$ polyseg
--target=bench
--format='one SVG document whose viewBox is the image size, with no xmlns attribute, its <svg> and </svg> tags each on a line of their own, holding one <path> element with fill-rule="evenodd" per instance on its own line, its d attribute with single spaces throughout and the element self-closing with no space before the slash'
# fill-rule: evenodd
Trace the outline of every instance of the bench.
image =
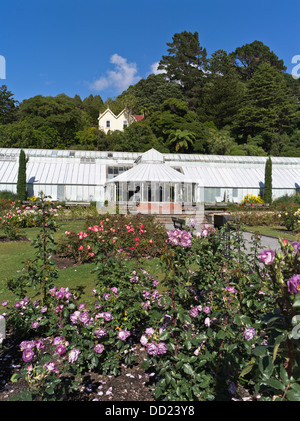
<svg viewBox="0 0 300 421">
<path fill-rule="evenodd" d="M 174 217 L 172 217 L 173 225 L 174 223 L 174 228 L 177 228 L 182 229 L 182 228 L 185 224 L 185 220 L 183 219 L 178 218 Z"/>
<path fill-rule="evenodd" d="M 240 217 L 241 216 L 227 213 L 224 213 L 220 214 L 214 214 L 213 220 L 214 222 L 214 228 L 220 229 L 221 228 L 225 226 L 226 226 L 227 231 L 230 231 L 234 225 L 235 222 L 239 221 Z"/>
<path fill-rule="evenodd" d="M 205 203 L 204 205 L 204 209 L 207 210 L 226 210 L 227 208 L 227 203 L 221 202 L 217 202 L 215 203 Z"/>
<path fill-rule="evenodd" d="M 66 202 L 65 205 L 66 208 L 74 207 L 79 206 L 86 207 L 90 206 L 90 202 Z"/>
</svg>

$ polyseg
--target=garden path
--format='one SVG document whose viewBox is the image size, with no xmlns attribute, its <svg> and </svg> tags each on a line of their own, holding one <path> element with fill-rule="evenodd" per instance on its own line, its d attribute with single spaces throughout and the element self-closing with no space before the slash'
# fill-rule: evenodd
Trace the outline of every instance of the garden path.
<svg viewBox="0 0 300 421">
<path fill-rule="evenodd" d="M 263 235 L 262 234 L 261 241 L 261 246 L 260 251 L 262 251 L 268 249 L 275 250 L 279 248 L 280 248 L 280 244 L 277 238 L 269 236 Z M 246 250 L 250 252 L 251 240 L 251 236 L 254 234 L 250 232 L 245 232 L 243 233 L 245 240 L 246 244 Z M 167 223 L 166 225 L 165 223 L 166 229 L 170 230 L 174 229 L 174 228 L 173 224 Z M 196 233 L 197 231 L 201 231 L 201 226 L 202 228 L 203 224 L 198 224 L 200 225 L 196 225 L 195 229 Z"/>
<path fill-rule="evenodd" d="M 280 248 L 280 244 L 277 238 L 269 236 L 263 235 L 261 238 L 261 244 L 260 251 L 266 250 L 266 249 L 275 251 L 276 249 Z M 246 247 L 248 246 L 250 247 L 252 233 L 250 232 L 244 232 L 243 234 L 246 241 Z"/>
</svg>

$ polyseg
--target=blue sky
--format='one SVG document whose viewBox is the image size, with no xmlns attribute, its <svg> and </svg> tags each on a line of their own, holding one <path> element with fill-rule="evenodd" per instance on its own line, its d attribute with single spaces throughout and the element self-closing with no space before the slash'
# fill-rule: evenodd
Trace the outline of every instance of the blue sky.
<svg viewBox="0 0 300 421">
<path fill-rule="evenodd" d="M 0 56 L 4 57 L 6 66 L 5 79 L 0 79 L 0 85 L 5 84 L 13 93 L 16 100 L 21 101 L 36 95 L 53 96 L 64 93 L 72 97 L 77 93 L 82 99 L 92 94 L 99 94 L 104 101 L 107 97 L 115 97 L 132 84 L 152 73 L 156 63 L 167 53 L 167 42 L 172 42 L 173 35 L 183 31 L 198 32 L 200 45 L 206 48 L 209 57 L 216 50 L 221 49 L 231 52 L 238 47 L 256 40 L 261 41 L 283 59 L 289 73 L 295 65 L 292 61 L 293 56 L 300 55 L 300 38 L 299 25 L 300 5 L 299 1 L 259 0 L 246 1 L 242 0 L 146 0 L 25 0 L 2 1 L 0 12 Z"/>
</svg>

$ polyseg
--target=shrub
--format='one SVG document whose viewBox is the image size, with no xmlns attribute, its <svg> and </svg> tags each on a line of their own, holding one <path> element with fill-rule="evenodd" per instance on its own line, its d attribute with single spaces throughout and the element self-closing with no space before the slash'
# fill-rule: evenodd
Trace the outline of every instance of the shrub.
<svg viewBox="0 0 300 421">
<path fill-rule="evenodd" d="M 280 214 L 279 212 L 278 216 L 280 219 L 282 225 L 283 225 L 290 231 L 298 230 L 299 225 L 300 221 L 300 208 L 297 207 L 299 206 L 290 205 L 284 206 L 284 205 L 279 208 L 280 210 Z"/>
<path fill-rule="evenodd" d="M 248 195 L 245 195 L 241 203 L 244 204 L 263 204 L 264 202 L 264 201 L 260 196 L 256 196 L 247 194 Z"/>
<path fill-rule="evenodd" d="M 0 201 L 4 200 L 8 200 L 15 201 L 17 200 L 17 195 L 15 193 L 8 191 L 0 191 Z"/>
<path fill-rule="evenodd" d="M 300 205 L 300 194 L 295 194 L 290 196 L 286 195 L 279 198 L 274 199 L 272 204 L 273 206 L 271 207 L 275 208 L 279 205 L 283 205 L 296 204 Z"/>
<path fill-rule="evenodd" d="M 42 202 L 40 197 L 38 201 L 34 202 L 40 206 L 35 205 L 26 206 L 21 203 L 23 202 L 17 201 L 17 202 L 9 200 L 4 199 L 0 201 L 0 228 L 2 228 L 6 236 L 11 239 L 16 239 L 22 232 L 21 230 L 24 228 L 35 227 L 39 225 L 39 219 L 41 211 L 40 207 Z M 57 216 L 59 215 L 61 207 L 60 205 L 54 206 L 53 202 L 47 201 L 47 211 L 50 215 Z"/>
<path fill-rule="evenodd" d="M 100 215 L 87 221 L 87 230 L 76 233 L 65 231 L 66 238 L 60 241 L 58 247 L 58 252 L 62 253 L 80 263 L 86 262 L 94 260 L 95 253 L 95 249 L 100 247 L 107 257 L 108 253 L 112 252 L 110 244 L 114 244 L 113 253 L 122 253 L 128 256 L 138 252 L 142 256 L 155 256 L 160 254 L 165 244 L 164 227 L 152 218 L 140 216 L 141 215 L 127 217 L 123 215 L 116 215 L 112 216 L 108 214 L 106 215 Z"/>
</svg>

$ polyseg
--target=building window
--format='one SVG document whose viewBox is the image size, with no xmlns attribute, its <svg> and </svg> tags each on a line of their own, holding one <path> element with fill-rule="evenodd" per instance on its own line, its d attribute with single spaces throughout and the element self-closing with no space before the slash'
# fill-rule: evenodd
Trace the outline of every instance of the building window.
<svg viewBox="0 0 300 421">
<path fill-rule="evenodd" d="M 127 120 L 124 120 L 123 123 L 123 128 L 126 128 L 128 125 Z"/>
<path fill-rule="evenodd" d="M 111 179 L 117 176 L 125 171 L 126 171 L 131 168 L 126 166 L 122 167 L 113 166 L 111 167 L 109 166 L 107 170 L 107 178 L 110 179 Z"/>
<path fill-rule="evenodd" d="M 110 120 L 106 121 L 106 128 L 110 128 L 110 121 L 108 121 Z"/>
<path fill-rule="evenodd" d="M 204 189 L 204 201 L 208 203 L 213 203 L 217 201 L 220 201 L 221 192 L 221 188 L 207 187 L 205 188 Z"/>
</svg>

